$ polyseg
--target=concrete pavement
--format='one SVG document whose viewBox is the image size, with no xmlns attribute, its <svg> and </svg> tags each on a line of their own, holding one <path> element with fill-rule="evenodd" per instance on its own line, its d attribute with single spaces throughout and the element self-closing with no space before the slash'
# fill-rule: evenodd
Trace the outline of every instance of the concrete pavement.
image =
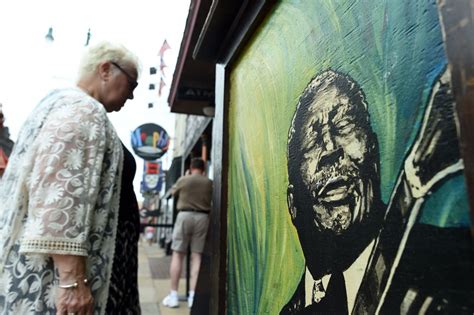
<svg viewBox="0 0 474 315">
<path fill-rule="evenodd" d="M 142 239 L 139 244 L 139 256 L 138 281 L 140 297 L 140 301 L 143 315 L 186 315 L 190 314 L 190 310 L 187 305 L 187 301 L 180 301 L 180 308 L 168 308 L 161 305 L 161 301 L 169 292 L 170 281 L 169 274 L 169 267 L 172 256 L 166 256 L 164 249 L 161 249 L 157 243 L 149 244 Z M 179 295 L 184 297 L 185 293 L 185 278 L 182 276 L 180 280 L 179 289 Z"/>
</svg>

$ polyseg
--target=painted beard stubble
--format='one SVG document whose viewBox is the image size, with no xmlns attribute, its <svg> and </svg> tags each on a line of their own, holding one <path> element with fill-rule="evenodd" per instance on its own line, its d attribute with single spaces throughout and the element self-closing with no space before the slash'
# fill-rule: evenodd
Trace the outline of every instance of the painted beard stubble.
<svg viewBox="0 0 474 315">
<path fill-rule="evenodd" d="M 356 199 L 362 199 L 357 182 L 361 180 L 356 180 L 359 176 L 359 172 L 354 166 L 350 166 L 339 163 L 338 164 L 325 167 L 314 176 L 319 179 L 311 192 L 314 215 L 314 220 L 319 229 L 327 230 L 331 230 L 336 234 L 340 234 L 350 226 L 354 215 L 353 210 L 356 205 Z"/>
<path fill-rule="evenodd" d="M 319 180 L 313 180 L 309 185 L 312 202 L 313 220 L 317 228 L 321 231 L 332 231 L 334 234 L 339 235 L 352 226 L 363 222 L 370 214 L 372 202 L 374 197 L 373 186 L 373 177 L 376 172 L 376 166 L 366 161 L 362 164 L 346 158 L 340 159 L 335 163 L 323 165 L 320 170 L 313 176 Z"/>
</svg>

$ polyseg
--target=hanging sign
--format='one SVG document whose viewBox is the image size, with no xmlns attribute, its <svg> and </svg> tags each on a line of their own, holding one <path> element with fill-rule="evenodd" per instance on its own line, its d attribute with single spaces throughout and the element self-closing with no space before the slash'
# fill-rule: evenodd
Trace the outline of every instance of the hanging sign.
<svg viewBox="0 0 474 315">
<path fill-rule="evenodd" d="M 141 193 L 148 192 L 153 192 L 157 193 L 161 190 L 163 181 L 162 166 L 162 162 L 160 161 L 153 162 L 145 161 L 144 166 L 143 179 L 141 183 Z"/>
<path fill-rule="evenodd" d="M 158 159 L 166 153 L 169 147 L 170 139 L 166 131 L 160 126 L 156 124 L 152 123 L 148 123 L 140 126 L 134 130 L 131 137 L 132 147 L 134 151 L 137 155 L 145 160 L 150 161 Z"/>
</svg>

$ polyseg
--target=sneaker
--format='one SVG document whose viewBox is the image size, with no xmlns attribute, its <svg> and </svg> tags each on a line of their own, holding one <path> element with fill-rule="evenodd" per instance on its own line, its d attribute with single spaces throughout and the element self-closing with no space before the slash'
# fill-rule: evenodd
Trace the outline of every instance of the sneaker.
<svg viewBox="0 0 474 315">
<path fill-rule="evenodd" d="M 191 308 L 193 304 L 193 297 L 190 297 L 189 295 L 188 300 L 188 307 Z"/>
<path fill-rule="evenodd" d="M 172 308 L 176 308 L 179 307 L 179 302 L 177 297 L 172 297 L 171 295 L 167 295 L 163 300 L 162 303 L 164 306 Z"/>
</svg>

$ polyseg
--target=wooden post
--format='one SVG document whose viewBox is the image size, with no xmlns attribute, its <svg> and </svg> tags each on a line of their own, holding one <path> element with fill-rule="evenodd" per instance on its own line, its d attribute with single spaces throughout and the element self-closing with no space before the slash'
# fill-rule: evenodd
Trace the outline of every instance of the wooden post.
<svg viewBox="0 0 474 315">
<path fill-rule="evenodd" d="M 474 200 L 474 124 L 472 123 L 474 120 L 474 0 L 438 0 L 438 6 L 446 51 L 452 78 L 453 92 L 456 102 L 457 109 L 460 122 L 460 139 L 461 155 L 464 161 L 465 171 L 465 178 L 468 191 L 471 216 L 471 235 L 474 237 Z"/>
</svg>

